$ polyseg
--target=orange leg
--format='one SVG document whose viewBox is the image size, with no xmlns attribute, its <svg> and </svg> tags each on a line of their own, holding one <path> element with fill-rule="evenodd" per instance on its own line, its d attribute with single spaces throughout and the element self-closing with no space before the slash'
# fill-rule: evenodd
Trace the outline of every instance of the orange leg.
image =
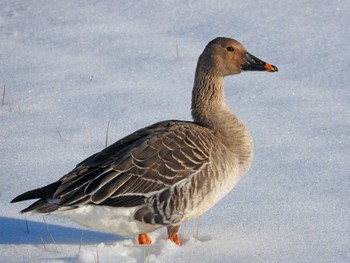
<svg viewBox="0 0 350 263">
<path fill-rule="evenodd" d="M 145 233 L 143 234 L 139 234 L 138 239 L 139 244 L 142 245 L 149 245 L 153 242 L 152 241 L 149 236 Z"/>
<path fill-rule="evenodd" d="M 181 246 L 181 243 L 179 239 L 178 232 L 179 234 L 180 225 L 169 225 L 167 228 L 168 235 L 168 239 L 175 243 L 176 245 Z"/>
<path fill-rule="evenodd" d="M 176 235 L 169 235 L 168 238 L 169 240 L 173 241 L 176 245 L 181 246 L 181 242 L 180 242 L 178 234 L 174 234 Z"/>
</svg>

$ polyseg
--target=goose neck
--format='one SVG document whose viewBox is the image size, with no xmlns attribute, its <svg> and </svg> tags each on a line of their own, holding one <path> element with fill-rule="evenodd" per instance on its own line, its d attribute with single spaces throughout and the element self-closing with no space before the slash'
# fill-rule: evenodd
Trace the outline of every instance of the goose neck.
<svg viewBox="0 0 350 263">
<path fill-rule="evenodd" d="M 223 76 L 219 76 L 214 74 L 203 74 L 197 71 L 195 79 L 192 94 L 192 116 L 195 122 L 204 124 L 214 128 L 215 124 L 219 121 L 218 118 L 224 118 L 228 116 L 226 114 L 233 115 L 230 111 L 226 105 L 224 98 L 224 80 Z"/>
</svg>

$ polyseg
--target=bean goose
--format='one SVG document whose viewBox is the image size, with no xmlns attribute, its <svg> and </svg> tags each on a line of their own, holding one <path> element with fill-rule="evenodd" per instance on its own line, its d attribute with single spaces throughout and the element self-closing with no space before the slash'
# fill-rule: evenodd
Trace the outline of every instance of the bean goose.
<svg viewBox="0 0 350 263">
<path fill-rule="evenodd" d="M 251 137 L 244 125 L 227 107 L 224 100 L 224 77 L 247 71 L 277 71 L 276 67 L 261 60 L 248 53 L 241 43 L 233 39 L 220 37 L 208 43 L 198 60 L 192 95 L 192 110 L 193 122 L 186 121 L 170 120 L 157 123 L 139 130 L 122 139 L 78 164 L 74 169 L 55 182 L 43 187 L 23 193 L 11 201 L 16 202 L 32 199 L 40 199 L 20 212 L 32 212 L 64 215 L 84 226 L 99 230 L 112 232 L 121 235 L 138 235 L 139 244 L 150 244 L 151 240 L 147 234 L 161 227 L 167 227 L 169 239 L 180 245 L 178 234 L 181 224 L 204 213 L 226 195 L 246 173 L 250 166 L 253 156 L 253 145 Z"/>
</svg>

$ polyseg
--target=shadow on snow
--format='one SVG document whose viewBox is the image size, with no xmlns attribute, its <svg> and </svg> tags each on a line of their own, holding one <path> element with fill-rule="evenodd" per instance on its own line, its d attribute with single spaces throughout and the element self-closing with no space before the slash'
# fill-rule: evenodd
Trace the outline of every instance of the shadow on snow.
<svg viewBox="0 0 350 263">
<path fill-rule="evenodd" d="M 81 229 L 50 224 L 45 224 L 45 222 L 38 222 L 27 220 L 28 229 L 26 225 L 26 220 L 4 217 L 0 217 L 0 244 L 43 244 L 41 243 L 49 244 L 53 243 L 62 244 L 97 244 L 102 242 L 106 243 L 119 241 L 125 238 L 116 235 L 100 232 L 90 231 L 92 230 Z"/>
</svg>

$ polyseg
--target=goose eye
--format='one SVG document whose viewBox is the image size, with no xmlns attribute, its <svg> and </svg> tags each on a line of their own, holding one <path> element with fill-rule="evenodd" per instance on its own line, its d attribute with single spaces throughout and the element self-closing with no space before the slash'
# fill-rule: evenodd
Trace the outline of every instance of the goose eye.
<svg viewBox="0 0 350 263">
<path fill-rule="evenodd" d="M 234 48 L 232 47 L 227 47 L 226 50 L 230 52 L 233 52 L 234 50 Z"/>
</svg>

